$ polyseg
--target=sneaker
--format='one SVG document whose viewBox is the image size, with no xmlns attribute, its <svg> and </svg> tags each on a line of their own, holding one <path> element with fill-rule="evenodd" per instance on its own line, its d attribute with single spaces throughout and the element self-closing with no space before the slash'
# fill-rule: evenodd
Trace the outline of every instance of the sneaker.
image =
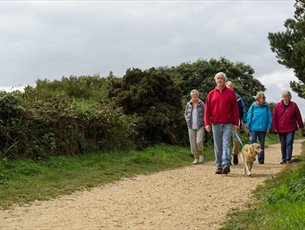
<svg viewBox="0 0 305 230">
<path fill-rule="evenodd" d="M 285 162 L 284 160 L 279 163 L 281 164 L 286 164 L 286 160 Z"/>
<path fill-rule="evenodd" d="M 222 174 L 222 169 L 221 168 L 217 168 L 216 172 L 214 173 L 218 174 Z"/>
<path fill-rule="evenodd" d="M 264 164 L 264 162 L 260 161 L 259 164 Z"/>
<path fill-rule="evenodd" d="M 238 163 L 238 156 L 237 155 L 233 155 L 233 161 L 234 165 L 237 165 Z"/>
<path fill-rule="evenodd" d="M 204 160 L 203 155 L 199 155 L 199 159 L 198 163 L 203 163 Z"/>
<path fill-rule="evenodd" d="M 286 162 L 287 164 L 291 164 L 293 162 L 291 160 L 287 160 Z"/>
<path fill-rule="evenodd" d="M 227 174 L 230 173 L 230 166 L 225 166 L 223 169 L 223 174 Z"/>
<path fill-rule="evenodd" d="M 198 158 L 197 160 L 196 158 L 192 163 L 193 165 L 197 165 L 199 162 Z"/>
</svg>

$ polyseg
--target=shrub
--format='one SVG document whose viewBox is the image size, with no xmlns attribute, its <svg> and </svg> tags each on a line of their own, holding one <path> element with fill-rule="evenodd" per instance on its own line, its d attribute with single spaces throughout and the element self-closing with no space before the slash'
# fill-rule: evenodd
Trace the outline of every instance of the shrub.
<svg viewBox="0 0 305 230">
<path fill-rule="evenodd" d="M 0 148 L 1 158 L 15 158 L 19 157 L 37 159 L 47 158 L 56 155 L 73 155 L 98 150 L 122 150 L 134 147 L 134 143 L 135 129 L 134 128 L 135 118 L 124 115 L 120 109 L 114 109 L 110 106 L 101 104 L 97 102 L 87 102 L 54 94 L 43 100 L 39 100 L 39 94 L 32 89 L 28 89 L 23 96 L 4 93 L 0 98 L 0 106 L 1 110 L 0 117 L 0 138 L 5 141 Z M 28 97 L 32 100 L 23 100 Z"/>
</svg>

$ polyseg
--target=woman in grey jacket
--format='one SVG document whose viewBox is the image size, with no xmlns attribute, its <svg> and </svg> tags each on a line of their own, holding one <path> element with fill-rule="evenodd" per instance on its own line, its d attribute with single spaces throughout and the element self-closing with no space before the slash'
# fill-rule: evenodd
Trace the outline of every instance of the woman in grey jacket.
<svg viewBox="0 0 305 230">
<path fill-rule="evenodd" d="M 191 99 L 187 104 L 185 110 L 185 117 L 187 124 L 188 128 L 189 138 L 191 149 L 192 155 L 193 153 L 194 159 L 193 164 L 203 163 L 203 150 L 204 144 L 203 146 L 204 132 L 204 110 L 205 106 L 204 102 L 199 99 L 199 94 L 198 90 L 193 89 L 190 94 L 191 98 Z"/>
</svg>

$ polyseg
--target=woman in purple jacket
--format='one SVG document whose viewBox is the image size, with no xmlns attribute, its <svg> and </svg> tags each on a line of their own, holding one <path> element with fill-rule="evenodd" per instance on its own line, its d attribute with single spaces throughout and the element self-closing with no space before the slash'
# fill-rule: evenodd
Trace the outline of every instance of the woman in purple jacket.
<svg viewBox="0 0 305 230">
<path fill-rule="evenodd" d="M 291 163 L 293 147 L 294 134 L 296 130 L 301 129 L 302 133 L 304 128 L 300 111 L 296 103 L 290 100 L 292 97 L 290 92 L 285 90 L 282 95 L 282 100 L 278 103 L 276 105 L 273 111 L 272 120 L 272 124 L 274 132 L 279 134 L 281 144 L 282 160 L 280 164 Z"/>
</svg>

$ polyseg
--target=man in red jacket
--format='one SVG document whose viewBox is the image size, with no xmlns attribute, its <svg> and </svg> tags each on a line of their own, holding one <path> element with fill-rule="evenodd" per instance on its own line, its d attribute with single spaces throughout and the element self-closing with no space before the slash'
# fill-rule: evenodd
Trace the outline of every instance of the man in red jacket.
<svg viewBox="0 0 305 230">
<path fill-rule="evenodd" d="M 209 132 L 213 131 L 214 148 L 216 163 L 216 174 L 227 174 L 230 172 L 231 152 L 230 148 L 231 144 L 232 132 L 232 126 L 233 124 L 236 133 L 238 129 L 239 116 L 237 99 L 235 94 L 233 91 L 226 87 L 225 83 L 227 79 L 225 73 L 219 71 L 214 78 L 216 83 L 216 87 L 208 93 L 206 100 L 205 114 L 204 117 L 205 129 Z"/>
<path fill-rule="evenodd" d="M 273 111 L 272 118 L 272 127 L 274 132 L 279 134 L 281 144 L 282 160 L 280 164 L 291 163 L 293 147 L 294 134 L 296 130 L 301 129 L 303 134 L 304 126 L 302 120 L 301 114 L 299 109 L 296 103 L 290 100 L 292 97 L 289 91 L 285 90 L 282 95 L 282 100 L 278 103 L 276 105 Z"/>
</svg>

